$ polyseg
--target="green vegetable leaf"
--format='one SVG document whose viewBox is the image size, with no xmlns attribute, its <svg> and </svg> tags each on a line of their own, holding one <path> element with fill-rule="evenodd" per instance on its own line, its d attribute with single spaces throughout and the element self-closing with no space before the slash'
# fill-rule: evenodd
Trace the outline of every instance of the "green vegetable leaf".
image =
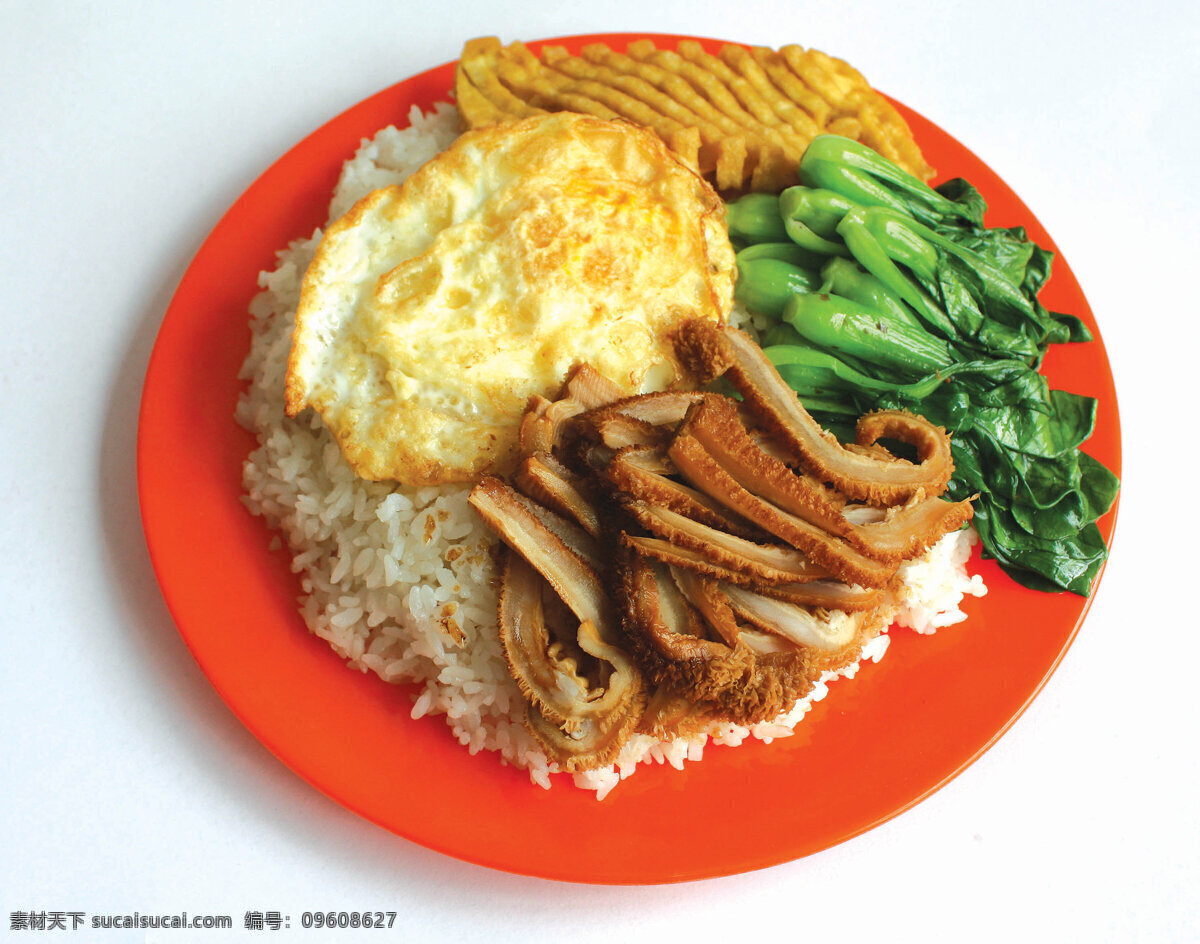
<svg viewBox="0 0 1200 944">
<path fill-rule="evenodd" d="M 950 430 L 955 472 L 947 491 L 954 501 L 977 495 L 975 524 L 987 553 L 1020 583 L 1040 589 L 1087 593 L 1107 554 L 1094 521 L 1112 506 L 1119 488 L 1118 477 L 1078 448 L 1095 429 L 1096 400 L 1049 387 L 1038 368 L 1050 344 L 1091 340 L 1087 326 L 1075 315 L 1049 312 L 1036 297 L 1050 275 L 1053 255 L 1030 241 L 1024 229 L 984 227 L 985 200 L 966 180 L 952 180 L 933 190 L 859 143 L 829 135 L 814 139 L 800 164 L 801 183 L 778 200 L 752 195 L 732 205 L 731 231 L 739 241 L 759 244 L 743 250 L 740 297 L 753 309 L 781 319 L 763 338 L 770 358 L 816 419 L 842 439 L 853 436 L 852 419 L 873 409 L 906 408 Z M 785 286 L 786 263 L 819 274 L 819 285 Z M 780 228 L 794 245 L 780 247 Z M 752 266 L 753 258 L 778 262 Z"/>
<path fill-rule="evenodd" d="M 865 145 L 837 135 L 819 135 L 809 144 L 801 161 L 799 175 L 802 183 L 811 187 L 828 189 L 865 206 L 886 206 L 909 214 L 920 221 L 934 223 L 946 220 L 966 220 L 982 225 L 983 209 L 982 200 L 963 193 L 964 200 L 957 200 L 938 192 Z"/>
</svg>

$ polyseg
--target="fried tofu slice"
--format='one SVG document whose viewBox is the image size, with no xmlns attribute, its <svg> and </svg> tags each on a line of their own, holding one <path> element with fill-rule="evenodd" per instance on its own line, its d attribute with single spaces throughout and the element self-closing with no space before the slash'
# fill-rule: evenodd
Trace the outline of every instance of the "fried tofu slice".
<svg viewBox="0 0 1200 944">
<path fill-rule="evenodd" d="M 714 54 L 694 40 L 681 40 L 675 49 L 658 48 L 650 39 L 635 40 L 623 53 L 603 43 L 588 44 L 575 56 L 561 46 L 548 45 L 537 56 L 519 40 L 506 46 L 495 36 L 468 40 L 455 73 L 455 96 L 465 123 L 472 128 L 518 119 L 542 112 L 573 111 L 608 119 L 621 119 L 652 129 L 685 163 L 709 179 L 718 190 L 777 192 L 797 182 L 797 166 L 809 142 L 820 133 L 835 133 L 861 141 L 922 180 L 934 176 L 902 115 L 852 65 L 821 52 L 790 43 L 778 49 L 725 44 Z"/>
</svg>

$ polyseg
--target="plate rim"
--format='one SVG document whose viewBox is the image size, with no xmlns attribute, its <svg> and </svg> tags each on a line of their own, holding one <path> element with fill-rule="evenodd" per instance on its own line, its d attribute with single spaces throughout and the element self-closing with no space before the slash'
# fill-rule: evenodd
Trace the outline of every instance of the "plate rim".
<svg viewBox="0 0 1200 944">
<path fill-rule="evenodd" d="M 167 586 L 171 579 L 163 574 L 169 566 L 162 556 L 162 546 L 151 533 L 150 522 L 158 511 L 148 508 L 149 483 L 148 462 L 143 455 L 150 447 L 144 436 L 147 429 L 148 398 L 153 390 L 152 377 L 161 364 L 156 365 L 163 336 L 173 309 L 188 285 L 197 261 L 209 243 L 256 189 L 272 178 L 281 164 L 312 141 L 325 136 L 351 113 L 399 88 L 444 72 L 455 64 L 451 61 L 412 75 L 357 102 L 320 125 L 289 148 L 256 177 L 221 216 L 202 242 L 183 275 L 159 326 L 146 370 L 138 411 L 138 431 L 136 453 L 139 509 L 152 567 L 175 626 L 208 681 L 242 724 L 294 773 L 342 806 L 385 828 L 419 844 L 459 859 L 499 870 L 563 881 L 605 884 L 649 884 L 695 880 L 752 871 L 816 853 L 819 848 L 797 855 L 786 852 L 779 855 L 764 854 L 757 862 L 747 862 L 727 870 L 718 868 L 662 876 L 656 879 L 593 879 L 571 874 L 553 874 L 514 867 L 484 855 L 470 855 L 400 831 L 342 797 L 336 796 L 321 782 L 296 766 L 283 750 L 232 702 L 223 685 L 214 677 L 194 638 L 183 629 L 188 616 L 181 613 L 179 603 Z M 1097 577 L 1090 594 L 1084 599 L 1073 626 L 1057 653 L 1020 705 L 1002 725 L 964 761 L 943 777 L 893 810 L 862 824 L 820 848 L 828 848 L 869 831 L 919 804 L 971 766 L 1011 728 L 1040 693 L 1063 660 L 1078 634 L 1095 598 L 1104 574 L 1104 568 Z M 1095 319 L 1066 260 L 1024 202 L 980 158 L 937 125 L 896 101 L 906 118 L 913 114 L 930 125 L 992 173 L 1056 253 L 1053 281 L 1061 278 L 1064 270 L 1083 301 L 1091 323 L 1095 326 Z M 586 42 L 604 41 L 613 44 L 641 37 L 670 42 L 693 38 L 703 44 L 723 43 L 729 40 L 661 33 L 593 33 L 549 38 L 528 43 L 531 49 L 555 43 L 582 44 Z M 1119 475 L 1121 454 L 1119 411 L 1111 369 L 1099 330 L 1095 339 L 1104 366 L 1110 400 L 1104 408 L 1111 411 L 1110 420 L 1115 432 L 1115 470 Z M 1111 551 L 1120 496 L 1107 516 L 1106 539 Z M 269 534 L 260 518 L 253 521 L 262 531 L 264 549 Z M 556 784 L 557 790 L 573 790 L 567 783 Z M 442 723 L 439 734 L 447 737 L 450 733 Z M 326 644 L 308 635 L 308 641 L 316 641 L 327 650 Z"/>
</svg>

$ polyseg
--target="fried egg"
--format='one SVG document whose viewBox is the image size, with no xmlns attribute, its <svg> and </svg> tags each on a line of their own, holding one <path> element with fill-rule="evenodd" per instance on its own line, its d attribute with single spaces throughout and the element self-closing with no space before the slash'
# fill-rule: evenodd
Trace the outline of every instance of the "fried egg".
<svg viewBox="0 0 1200 944">
<path fill-rule="evenodd" d="M 327 229 L 303 281 L 286 381 L 287 413 L 315 407 L 358 476 L 413 486 L 463 481 L 512 470 L 521 413 L 532 395 L 553 397 L 571 366 L 587 361 L 632 395 L 689 383 L 669 338 L 674 326 L 694 316 L 723 322 L 731 309 L 736 267 L 724 220 L 724 205 L 706 182 L 674 156 L 652 132 L 627 124 L 563 112 L 470 131 L 399 186 L 373 191 Z"/>
</svg>

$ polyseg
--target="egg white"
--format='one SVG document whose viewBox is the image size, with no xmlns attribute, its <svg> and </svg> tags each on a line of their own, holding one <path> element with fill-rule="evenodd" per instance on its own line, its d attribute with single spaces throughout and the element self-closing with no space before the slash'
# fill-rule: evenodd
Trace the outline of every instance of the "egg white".
<svg viewBox="0 0 1200 944">
<path fill-rule="evenodd" d="M 731 307 L 736 266 L 724 222 L 724 206 L 709 185 L 672 155 L 653 133 L 629 124 L 561 112 L 468 132 L 400 186 L 374 191 L 328 228 L 304 279 L 287 379 L 287 406 L 290 416 L 311 405 L 319 412 L 359 476 L 416 485 L 471 480 L 486 472 L 507 472 L 514 460 L 518 422 L 530 396 L 554 396 L 571 366 L 588 361 L 632 395 L 688 382 L 671 349 L 670 330 L 690 316 L 724 321 Z"/>
</svg>

